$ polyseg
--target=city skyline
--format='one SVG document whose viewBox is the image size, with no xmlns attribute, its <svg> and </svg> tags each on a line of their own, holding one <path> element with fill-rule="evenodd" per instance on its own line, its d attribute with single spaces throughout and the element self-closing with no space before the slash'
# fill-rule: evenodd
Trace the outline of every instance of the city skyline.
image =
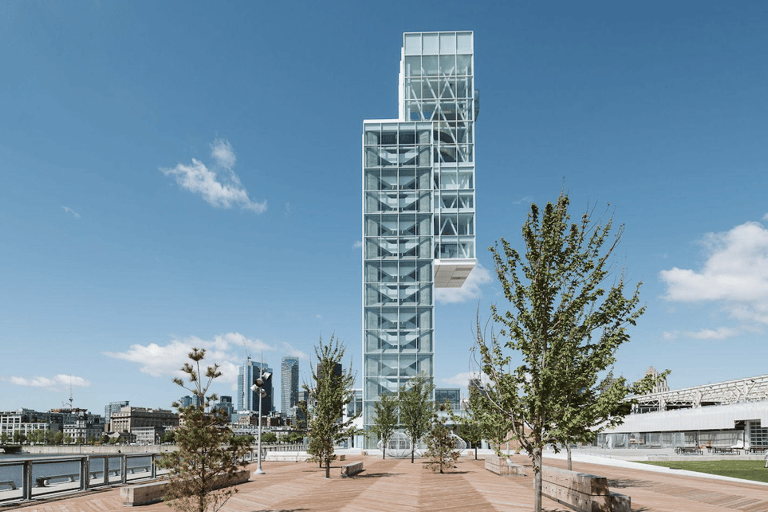
<svg viewBox="0 0 768 512">
<path fill-rule="evenodd" d="M 671 390 L 765 374 L 768 297 L 768 189 L 764 50 L 768 45 L 768 5 L 749 3 L 735 8 L 707 0 L 693 4 L 654 2 L 611 4 L 596 1 L 519 4 L 441 2 L 437 3 L 264 5 L 248 3 L 33 3 L 13 0 L 3 3 L 0 63 L 5 75 L 0 132 L 0 347 L 7 366 L 0 375 L 0 410 L 48 410 L 70 403 L 97 413 L 114 400 L 166 410 L 182 393 L 172 381 L 193 345 L 208 350 L 203 364 L 220 364 L 222 375 L 210 390 L 236 397 L 238 370 L 248 354 L 262 354 L 274 369 L 283 356 L 300 358 L 300 383 L 309 382 L 317 340 L 334 334 L 347 345 L 344 367 L 352 366 L 362 389 L 361 227 L 361 131 L 364 119 L 396 118 L 400 50 L 403 32 L 472 31 L 481 106 L 477 127 L 477 265 L 463 288 L 435 290 L 435 385 L 466 389 L 469 374 L 477 368 L 470 351 L 476 314 L 487 320 L 491 303 L 505 308 L 487 248 L 503 237 L 517 247 L 530 204 L 554 201 L 562 189 L 569 194 L 574 219 L 587 209 L 626 228 L 615 261 L 616 276 L 623 268 L 630 287 L 642 281 L 640 299 L 648 308 L 619 352 L 614 374 L 638 380 L 648 367 L 673 370 L 666 380 Z"/>
</svg>

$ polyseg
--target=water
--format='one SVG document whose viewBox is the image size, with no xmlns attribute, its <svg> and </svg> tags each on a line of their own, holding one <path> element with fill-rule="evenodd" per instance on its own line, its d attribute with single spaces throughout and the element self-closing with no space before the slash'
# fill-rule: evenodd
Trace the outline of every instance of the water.
<svg viewBox="0 0 768 512">
<path fill-rule="evenodd" d="M 71 458 L 71 455 L 27 454 L 0 454 L 0 463 L 28 460 L 47 459 L 52 462 L 41 462 L 33 464 L 32 473 L 33 487 L 37 478 L 58 475 L 73 475 L 74 481 L 79 481 L 80 464 L 79 460 L 55 462 L 57 458 Z M 20 462 L 18 465 L 0 466 L 0 482 L 13 482 L 17 488 L 21 488 L 23 467 Z M 129 457 L 127 461 L 128 474 L 129 478 L 132 470 L 151 466 L 151 456 Z M 104 466 L 104 457 L 91 455 L 89 469 L 91 474 L 100 473 L 95 476 L 101 481 L 103 477 L 102 473 Z M 108 456 L 110 473 L 114 475 L 112 471 L 120 469 L 120 456 Z M 50 484 L 59 483 L 69 481 L 68 478 L 50 479 Z M 11 488 L 5 484 L 0 488 L 0 492 Z"/>
</svg>

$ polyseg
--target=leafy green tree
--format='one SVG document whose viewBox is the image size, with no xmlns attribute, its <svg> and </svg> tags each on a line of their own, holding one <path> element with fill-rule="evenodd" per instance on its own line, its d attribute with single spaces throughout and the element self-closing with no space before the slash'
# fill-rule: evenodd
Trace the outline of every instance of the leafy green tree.
<svg viewBox="0 0 768 512">
<path fill-rule="evenodd" d="M 492 248 L 497 276 L 511 310 L 500 314 L 495 305 L 491 307 L 491 319 L 501 326 L 497 336 L 492 329 L 488 337 L 478 323 L 476 339 L 482 358 L 483 372 L 489 376 L 488 397 L 494 412 L 504 415 L 511 423 L 515 437 L 531 457 L 535 476 L 535 512 L 541 512 L 541 459 L 543 446 L 569 443 L 588 435 L 586 431 L 609 427 L 621 422 L 621 403 L 631 389 L 620 379 L 610 392 L 599 396 L 592 392 L 598 385 L 599 376 L 612 367 L 618 347 L 629 339 L 627 327 L 634 324 L 645 309 L 639 305 L 639 285 L 626 297 L 623 272 L 615 277 L 610 287 L 605 286 L 612 269 L 609 259 L 621 238 L 622 227 L 612 240 L 608 239 L 613 223 L 611 217 L 603 224 L 593 224 L 590 211 L 583 214 L 579 222 L 570 223 L 568 195 L 562 193 L 555 204 L 549 202 L 542 212 L 534 203 L 522 230 L 525 251 L 522 256 L 504 238 Z M 511 369 L 512 354 L 517 354 L 521 364 Z"/>
<path fill-rule="evenodd" d="M 391 394 L 385 394 L 380 397 L 379 401 L 375 403 L 374 409 L 375 415 L 374 422 L 370 429 L 375 434 L 379 437 L 382 443 L 382 458 L 385 458 L 387 444 L 394 433 L 398 425 L 398 408 L 399 402 L 397 397 Z"/>
<path fill-rule="evenodd" d="M 434 414 L 432 421 L 432 425 L 426 437 L 427 450 L 424 455 L 431 460 L 425 465 L 434 472 L 444 473 L 444 469 L 455 468 L 455 464 L 460 456 L 460 452 L 456 448 L 457 439 L 453 436 L 451 431 L 444 423 L 440 416 Z M 439 409 L 443 409 L 442 405 Z"/>
<path fill-rule="evenodd" d="M 277 441 L 277 436 L 275 433 L 271 432 L 264 432 L 262 435 L 262 442 L 265 443 L 276 443 Z"/>
<path fill-rule="evenodd" d="M 163 434 L 161 440 L 161 442 L 166 443 L 174 443 L 175 441 L 175 430 L 173 429 L 168 429 L 163 432 Z"/>
<path fill-rule="evenodd" d="M 9 439 L 7 432 L 2 432 L 2 434 L 0 434 L 0 443 L 4 444 L 8 443 Z"/>
<path fill-rule="evenodd" d="M 399 397 L 400 423 L 411 440 L 411 462 L 414 462 L 416 445 L 430 429 L 435 408 L 432 398 L 433 385 L 431 380 L 423 374 L 412 378 L 407 387 L 401 388 Z"/>
<path fill-rule="evenodd" d="M 356 430 L 353 425 L 356 415 L 343 421 L 343 410 L 354 398 L 353 386 L 355 377 L 351 369 L 345 371 L 341 369 L 341 363 L 345 350 L 345 345 L 332 335 L 328 343 L 324 344 L 321 337 L 315 349 L 315 354 L 318 360 L 317 367 L 312 369 L 312 385 L 303 385 L 309 396 L 310 405 L 303 406 L 308 422 L 310 440 L 307 451 L 311 456 L 310 461 L 317 462 L 326 468 L 326 478 L 330 478 L 330 462 L 335 460 L 334 447 L 337 443 L 355 434 Z"/>
<path fill-rule="evenodd" d="M 193 348 L 188 355 L 190 362 L 186 362 L 181 370 L 187 377 L 188 385 L 180 378 L 174 378 L 173 382 L 191 392 L 198 398 L 197 404 L 182 408 L 178 402 L 172 406 L 178 408 L 182 423 L 176 431 L 177 450 L 163 455 L 159 462 L 160 467 L 169 469 L 170 486 L 164 499 L 179 512 L 201 512 L 218 510 L 238 489 L 231 487 L 221 488 L 222 481 L 232 478 L 238 470 L 246 464 L 243 459 L 248 447 L 236 440 L 231 430 L 225 411 L 211 408 L 212 403 L 218 400 L 217 394 L 208 395 L 208 390 L 213 380 L 221 376 L 218 364 L 206 367 L 205 374 L 201 370 L 201 362 L 206 354 L 204 349 Z"/>
<path fill-rule="evenodd" d="M 64 439 L 64 435 L 62 431 L 58 431 L 53 435 L 53 440 L 54 444 L 59 445 L 63 444 Z"/>
</svg>

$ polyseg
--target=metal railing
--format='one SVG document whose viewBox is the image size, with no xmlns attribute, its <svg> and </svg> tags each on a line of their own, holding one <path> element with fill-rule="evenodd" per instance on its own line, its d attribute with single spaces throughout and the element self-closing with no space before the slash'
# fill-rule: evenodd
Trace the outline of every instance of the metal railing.
<svg viewBox="0 0 768 512">
<path fill-rule="evenodd" d="M 0 483 L 0 502 L 12 500 L 28 500 L 63 491 L 86 491 L 92 488 L 114 484 L 122 484 L 141 479 L 153 479 L 157 477 L 156 454 L 152 453 L 143 454 L 122 454 L 40 457 L 0 461 L 0 474 L 6 475 Z M 149 463 L 128 465 L 129 459 L 149 459 Z M 76 464 L 78 469 L 74 472 L 71 467 Z M 50 468 L 54 464 L 60 464 L 58 468 Z"/>
</svg>

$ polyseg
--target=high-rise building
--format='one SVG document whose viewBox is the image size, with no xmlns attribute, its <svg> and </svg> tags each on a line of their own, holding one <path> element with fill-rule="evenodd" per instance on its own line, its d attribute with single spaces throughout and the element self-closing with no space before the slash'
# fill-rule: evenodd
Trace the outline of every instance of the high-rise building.
<svg viewBox="0 0 768 512">
<path fill-rule="evenodd" d="M 105 406 L 105 412 L 104 419 L 106 424 L 108 424 L 110 420 L 112 413 L 119 412 L 123 406 L 129 406 L 129 401 L 118 401 L 116 402 L 111 402 Z"/>
<path fill-rule="evenodd" d="M 299 400 L 299 359 L 295 357 L 283 357 L 281 367 L 281 411 L 284 416 L 289 417 L 295 417 L 295 408 L 298 404 Z"/>
<path fill-rule="evenodd" d="M 434 288 L 460 288 L 475 265 L 475 202 L 474 123 L 478 113 L 478 99 L 473 76 L 473 32 L 404 33 L 401 54 L 399 81 L 399 117 L 394 120 L 365 120 L 363 130 L 363 405 L 364 427 L 368 430 L 372 422 L 375 401 L 384 393 L 395 393 L 413 377 L 422 373 L 433 378 L 435 348 L 434 327 Z"/>
<path fill-rule="evenodd" d="M 257 378 L 263 373 L 274 373 L 266 364 L 253 362 L 249 356 L 244 365 L 240 367 L 238 378 L 238 399 L 237 403 L 238 411 L 251 411 L 258 412 L 259 408 L 257 393 L 251 389 Z M 261 399 L 261 411 L 262 415 L 269 415 L 273 410 L 273 390 L 272 379 L 269 379 L 262 387 L 266 392 L 266 396 Z"/>
</svg>

